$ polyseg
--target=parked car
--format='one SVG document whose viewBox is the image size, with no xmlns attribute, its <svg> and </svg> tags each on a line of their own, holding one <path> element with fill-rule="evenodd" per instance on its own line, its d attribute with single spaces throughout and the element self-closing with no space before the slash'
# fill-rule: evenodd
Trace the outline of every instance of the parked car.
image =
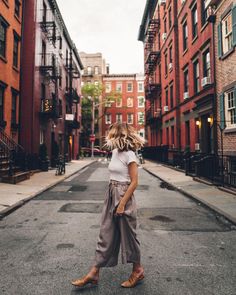
<svg viewBox="0 0 236 295">
<path fill-rule="evenodd" d="M 107 153 L 106 151 L 96 148 L 94 148 L 94 156 L 96 156 L 105 157 Z M 91 148 L 87 147 L 83 147 L 82 146 L 81 151 L 85 157 L 91 157 L 91 152 L 92 154 Z"/>
</svg>

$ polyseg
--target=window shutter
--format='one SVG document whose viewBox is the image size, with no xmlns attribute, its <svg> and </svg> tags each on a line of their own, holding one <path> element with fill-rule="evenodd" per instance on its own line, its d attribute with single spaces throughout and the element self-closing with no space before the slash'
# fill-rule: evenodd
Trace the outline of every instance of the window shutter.
<svg viewBox="0 0 236 295">
<path fill-rule="evenodd" d="M 235 46 L 236 44 L 236 5 L 234 5 L 232 9 L 232 29 L 233 39 L 232 37 L 233 41 L 231 42 L 233 42 L 233 46 Z"/>
<path fill-rule="evenodd" d="M 220 58 L 222 55 L 222 25 L 221 21 L 218 25 L 217 29 L 218 31 L 218 57 Z"/>
<path fill-rule="evenodd" d="M 234 106 L 236 109 L 236 85 L 234 88 Z"/>
<path fill-rule="evenodd" d="M 220 97 L 220 125 L 221 129 L 224 129 L 225 127 L 225 107 L 224 98 L 224 94 L 222 94 L 224 93 L 220 94 L 219 99 Z"/>
</svg>

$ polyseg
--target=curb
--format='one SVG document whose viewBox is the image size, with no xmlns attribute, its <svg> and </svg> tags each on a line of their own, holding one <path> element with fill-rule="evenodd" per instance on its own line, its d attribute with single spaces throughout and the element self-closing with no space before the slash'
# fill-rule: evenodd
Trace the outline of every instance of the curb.
<svg viewBox="0 0 236 295">
<path fill-rule="evenodd" d="M 169 182 L 152 172 L 146 168 L 143 167 L 144 170 L 153 176 L 157 178 L 163 182 L 168 184 L 168 185 L 172 187 L 177 191 L 190 198 L 200 203 L 205 206 L 209 209 L 218 214 L 222 216 L 229 221 L 229 222 L 234 224 L 235 226 L 236 224 L 236 219 L 219 208 L 196 196 L 192 194 L 191 194 L 184 190 L 176 186 Z"/>
<path fill-rule="evenodd" d="M 72 174 L 65 175 L 59 180 L 46 186 L 38 191 L 25 198 L 10 206 L 0 212 L 0 220 L 1 220 L 8 215 L 22 206 L 28 202 L 35 197 L 46 191 L 55 186 L 61 182 L 74 175 L 80 171 L 86 168 L 96 162 L 98 161 L 96 160 L 93 161 L 81 168 L 71 173 Z"/>
</svg>

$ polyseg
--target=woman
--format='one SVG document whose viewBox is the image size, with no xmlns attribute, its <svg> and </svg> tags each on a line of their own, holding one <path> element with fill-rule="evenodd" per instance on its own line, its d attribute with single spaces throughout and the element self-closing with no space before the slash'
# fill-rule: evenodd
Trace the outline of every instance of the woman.
<svg viewBox="0 0 236 295">
<path fill-rule="evenodd" d="M 122 254 L 122 263 L 133 263 L 133 270 L 128 280 L 120 285 L 125 288 L 135 287 L 144 277 L 144 270 L 140 262 L 140 253 L 139 242 L 136 237 L 136 222 L 137 212 L 135 199 L 133 193 L 138 185 L 138 176 L 137 159 L 135 153 L 136 150 L 143 146 L 144 140 L 138 135 L 132 127 L 124 123 L 117 123 L 110 126 L 108 135 L 106 139 L 106 146 L 112 150 L 112 157 L 109 165 L 110 179 L 109 187 L 104 204 L 102 215 L 102 219 L 100 233 L 95 254 L 95 259 L 94 264 L 86 276 L 71 283 L 75 286 L 82 287 L 89 283 L 94 285 L 98 283 L 100 267 L 112 267 L 117 265 L 120 246 Z"/>
</svg>

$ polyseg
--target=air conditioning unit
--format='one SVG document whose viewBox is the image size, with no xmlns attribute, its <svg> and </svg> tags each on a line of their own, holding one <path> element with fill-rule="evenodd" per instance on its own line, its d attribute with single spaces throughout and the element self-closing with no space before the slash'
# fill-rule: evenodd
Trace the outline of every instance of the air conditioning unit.
<svg viewBox="0 0 236 295">
<path fill-rule="evenodd" d="M 165 5 L 166 4 L 166 0 L 159 0 L 159 4 L 161 5 Z"/>
<path fill-rule="evenodd" d="M 186 99 L 190 98 L 189 97 L 189 93 L 188 92 L 184 92 L 183 98 Z"/>
<path fill-rule="evenodd" d="M 211 84 L 211 78 L 209 77 L 204 77 L 203 79 L 202 77 L 201 84 L 202 88 L 203 87 L 208 85 Z"/>
<path fill-rule="evenodd" d="M 164 112 L 168 112 L 169 109 L 168 106 L 164 106 L 164 108 L 163 106 Z"/>
<path fill-rule="evenodd" d="M 163 33 L 162 36 L 162 40 L 166 40 L 167 36 L 167 33 Z"/>
<path fill-rule="evenodd" d="M 173 63 L 169 63 L 169 70 L 172 70 L 173 68 Z"/>
<path fill-rule="evenodd" d="M 195 143 L 195 151 L 199 151 L 200 149 L 200 143 Z"/>
</svg>

